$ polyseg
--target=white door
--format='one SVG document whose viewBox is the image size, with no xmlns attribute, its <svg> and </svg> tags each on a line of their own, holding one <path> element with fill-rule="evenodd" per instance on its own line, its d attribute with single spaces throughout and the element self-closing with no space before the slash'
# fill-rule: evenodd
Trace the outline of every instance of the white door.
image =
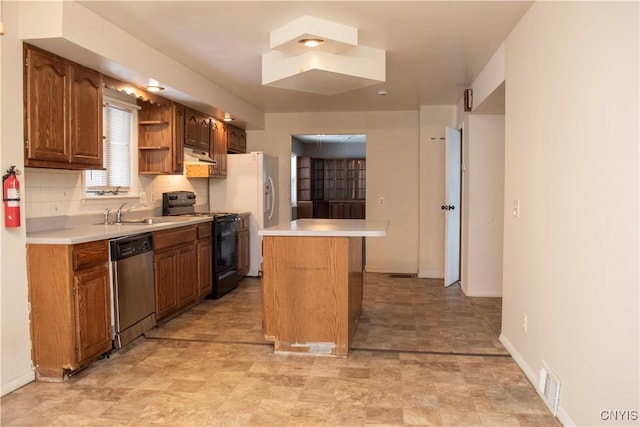
<svg viewBox="0 0 640 427">
<path fill-rule="evenodd" d="M 461 137 L 459 131 L 451 128 L 446 128 L 445 171 L 445 190 L 446 200 L 442 208 L 445 215 L 445 275 L 444 285 L 447 287 L 459 281 L 460 249 L 460 213 L 461 163 Z"/>
</svg>

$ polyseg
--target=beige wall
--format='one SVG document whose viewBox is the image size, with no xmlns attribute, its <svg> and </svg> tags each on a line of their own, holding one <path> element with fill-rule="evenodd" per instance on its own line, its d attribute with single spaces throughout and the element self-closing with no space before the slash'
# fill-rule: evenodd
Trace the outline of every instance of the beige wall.
<svg viewBox="0 0 640 427">
<path fill-rule="evenodd" d="M 1 379 L 3 395 L 31 381 L 35 377 L 30 367 L 31 357 L 27 303 L 26 251 L 25 209 L 21 209 L 21 228 L 7 229 L 3 223 L 0 227 L 0 265 L 1 331 Z M 1 113 L 0 118 L 0 163 L 3 175 L 10 165 L 15 165 L 24 172 L 24 164 L 22 143 L 23 139 L 22 62 L 22 45 L 18 32 L 19 2 L 3 2 L 3 20 L 6 26 L 6 34 L 0 38 L 0 67 L 1 71 L 0 90 Z M 24 175 L 19 178 L 24 186 Z"/>
<path fill-rule="evenodd" d="M 465 122 L 463 132 L 463 145 L 465 170 L 463 174 L 463 217 L 462 240 L 463 255 L 462 270 L 462 289 L 466 295 L 482 297 L 502 297 L 503 235 L 504 199 L 504 161 L 505 141 L 504 137 L 505 115 L 491 115 L 469 114 Z"/>
<path fill-rule="evenodd" d="M 535 384 L 542 360 L 561 380 L 560 417 L 564 424 L 589 425 L 637 425 L 637 421 L 605 422 L 599 417 L 602 410 L 638 410 L 639 396 L 639 206 L 639 23 L 639 4 L 635 2 L 536 2 L 506 40 L 506 96 L 505 213 L 509 211 L 513 199 L 521 200 L 521 218 L 505 214 L 504 237 L 504 271 L 502 340 Z M 528 314 L 528 333 L 521 328 L 523 311 Z"/>
<path fill-rule="evenodd" d="M 265 131 L 248 131 L 248 150 L 261 151 L 279 157 L 280 171 L 280 194 L 289 195 L 291 134 L 341 133 L 362 133 L 367 135 L 366 151 L 367 169 L 367 219 L 390 221 L 388 237 L 367 239 L 367 271 L 416 273 L 418 266 L 418 203 L 419 149 L 418 144 L 419 116 L 417 111 L 392 111 L 388 112 L 312 113 L 267 114 Z M 279 199 L 280 222 L 290 221 L 290 202 L 287 196 Z M 378 197 L 385 197 L 384 205 L 378 205 Z"/>
</svg>

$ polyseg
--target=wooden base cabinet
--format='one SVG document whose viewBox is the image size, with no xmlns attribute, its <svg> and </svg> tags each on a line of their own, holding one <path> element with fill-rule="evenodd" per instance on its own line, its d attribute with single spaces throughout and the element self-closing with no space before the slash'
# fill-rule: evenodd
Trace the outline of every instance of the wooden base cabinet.
<svg viewBox="0 0 640 427">
<path fill-rule="evenodd" d="M 212 232 L 212 224 L 210 223 L 197 224 L 197 253 L 198 275 L 198 299 L 201 299 L 212 293 L 213 267 L 212 261 L 213 257 Z"/>
<path fill-rule="evenodd" d="M 154 264 L 156 307 L 156 315 L 158 321 L 165 319 L 179 311 L 197 300 L 198 292 L 198 269 L 197 248 L 196 244 L 197 236 L 196 226 L 187 226 L 172 229 L 153 232 L 154 250 Z"/>
<path fill-rule="evenodd" d="M 354 200 L 345 200 L 341 201 L 329 201 L 330 211 L 330 218 L 335 219 L 365 219 L 365 214 L 366 210 L 364 201 Z"/>
<path fill-rule="evenodd" d="M 27 245 L 27 253 L 31 331 L 32 337 L 32 355 L 37 380 L 63 380 L 71 373 L 86 365 L 112 349 L 108 242 L 103 240 L 74 245 L 57 245 L 35 244 Z"/>
<path fill-rule="evenodd" d="M 241 280 L 249 271 L 250 267 L 250 218 L 250 214 L 242 214 L 239 216 L 238 239 L 238 275 Z"/>
</svg>

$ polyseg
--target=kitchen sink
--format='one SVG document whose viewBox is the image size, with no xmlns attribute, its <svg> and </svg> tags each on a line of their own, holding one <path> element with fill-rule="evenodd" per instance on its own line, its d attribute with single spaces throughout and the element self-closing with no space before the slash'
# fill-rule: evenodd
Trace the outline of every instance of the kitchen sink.
<svg viewBox="0 0 640 427">
<path fill-rule="evenodd" d="M 106 225 L 151 225 L 156 224 L 178 222 L 187 221 L 191 218 L 187 217 L 173 216 L 160 216 L 158 217 L 148 217 L 142 218 L 126 219 L 119 223 L 111 221 Z M 99 223 L 96 225 L 104 225 L 104 223 Z"/>
</svg>

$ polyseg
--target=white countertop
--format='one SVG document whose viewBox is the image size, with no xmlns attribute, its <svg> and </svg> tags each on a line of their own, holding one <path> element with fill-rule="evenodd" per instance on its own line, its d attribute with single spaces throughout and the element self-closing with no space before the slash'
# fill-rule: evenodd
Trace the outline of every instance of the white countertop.
<svg viewBox="0 0 640 427">
<path fill-rule="evenodd" d="M 133 223 L 126 223 L 119 225 L 110 225 L 98 224 L 80 225 L 67 228 L 55 229 L 32 232 L 27 232 L 26 244 L 74 244 L 106 239 L 128 236 L 142 233 L 212 221 L 212 217 L 206 217 L 202 216 L 198 217 L 176 216 L 174 217 L 164 217 L 154 218 L 157 222 L 153 224 Z"/>
<path fill-rule="evenodd" d="M 258 235 L 267 236 L 307 236 L 340 237 L 382 237 L 386 236 L 388 227 L 388 221 L 380 221 L 349 219 L 323 219 L 301 219 L 271 227 L 258 231 Z"/>
</svg>

